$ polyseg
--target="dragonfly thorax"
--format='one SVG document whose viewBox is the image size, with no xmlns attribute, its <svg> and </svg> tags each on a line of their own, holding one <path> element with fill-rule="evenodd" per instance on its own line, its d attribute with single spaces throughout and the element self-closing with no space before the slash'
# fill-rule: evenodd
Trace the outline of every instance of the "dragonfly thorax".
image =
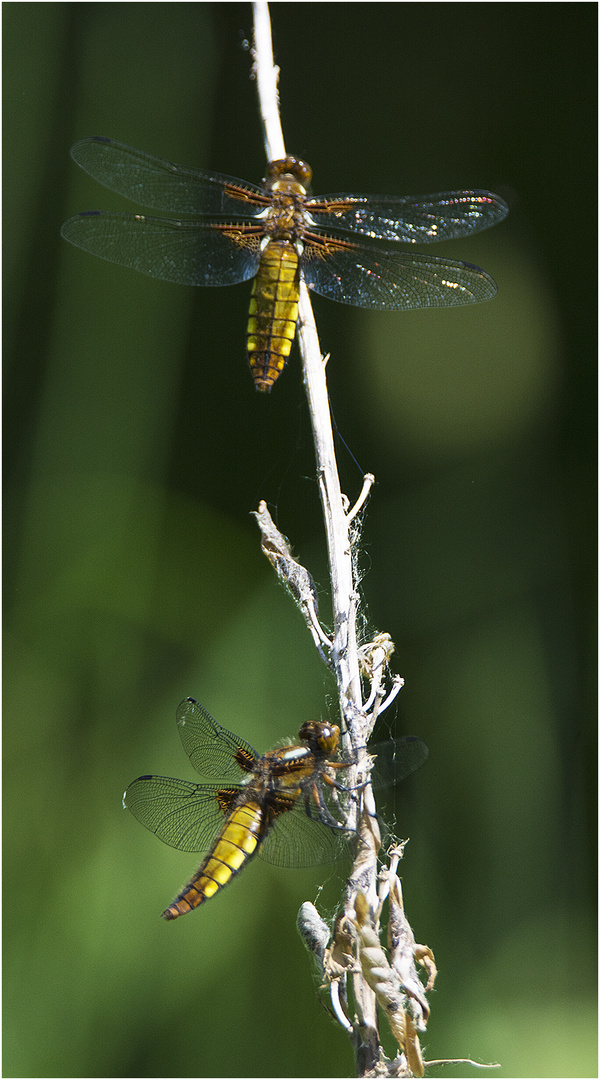
<svg viewBox="0 0 600 1080">
<path fill-rule="evenodd" d="M 301 760 L 309 756 L 311 752 L 307 746 L 293 746 L 288 749 L 283 749 L 278 752 L 282 761 L 287 762 Z"/>
<path fill-rule="evenodd" d="M 278 187 L 273 190 L 272 204 L 264 218 L 264 229 L 267 239 L 271 239 L 292 241 L 301 233 L 304 223 L 305 212 L 304 208 L 306 196 L 302 188 L 295 183 L 290 185 L 288 189 L 282 190 Z"/>
</svg>

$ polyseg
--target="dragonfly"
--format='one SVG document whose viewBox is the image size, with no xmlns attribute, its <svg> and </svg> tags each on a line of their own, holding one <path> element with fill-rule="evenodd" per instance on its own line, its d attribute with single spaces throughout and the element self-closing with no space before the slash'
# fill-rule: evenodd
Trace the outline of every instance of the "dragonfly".
<svg viewBox="0 0 600 1080">
<path fill-rule="evenodd" d="M 249 743 L 221 726 L 200 703 L 189 697 L 179 705 L 176 716 L 181 741 L 193 767 L 201 776 L 214 778 L 217 783 L 203 784 L 155 775 L 140 776 L 128 786 L 122 802 L 145 827 L 170 846 L 184 852 L 206 852 L 197 871 L 161 916 L 167 920 L 178 918 L 210 899 L 234 878 L 256 854 L 272 865 L 283 867 L 309 867 L 340 858 L 353 834 L 340 817 L 340 793 L 352 799 L 357 791 L 341 784 L 336 775 L 356 762 L 332 758 L 338 753 L 340 730 L 336 724 L 307 720 L 300 728 L 297 743 L 279 747 L 259 756 Z M 372 750 L 381 758 L 385 784 L 405 778 L 428 759 L 428 746 L 418 737 L 406 737 L 378 744 Z"/>
<path fill-rule="evenodd" d="M 414 197 L 352 194 L 309 195 L 312 168 L 294 155 L 271 162 L 261 186 L 234 177 L 179 165 L 102 136 L 76 141 L 70 152 L 76 163 L 101 184 L 139 204 L 177 217 L 85 210 L 63 223 L 61 236 L 89 253 L 161 280 L 187 285 L 226 286 L 253 279 L 247 334 L 247 356 L 257 390 L 270 391 L 286 364 L 297 329 L 300 280 L 316 293 L 342 303 L 369 309 L 395 310 L 462 305 L 490 300 L 498 287 L 488 273 L 469 263 L 402 250 L 400 245 L 430 243 L 468 236 L 500 222 L 508 212 L 507 204 L 496 194 L 480 190 L 455 191 Z"/>
</svg>

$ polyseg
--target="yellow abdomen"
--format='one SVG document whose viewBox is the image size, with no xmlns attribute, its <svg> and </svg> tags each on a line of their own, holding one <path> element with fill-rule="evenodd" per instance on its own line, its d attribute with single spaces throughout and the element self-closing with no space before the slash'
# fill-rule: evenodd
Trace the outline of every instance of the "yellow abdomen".
<svg viewBox="0 0 600 1080">
<path fill-rule="evenodd" d="M 234 810 L 227 819 L 222 831 L 213 848 L 205 858 L 194 876 L 172 903 L 162 914 L 165 919 L 170 920 L 188 912 L 213 896 L 237 874 L 256 850 L 264 824 L 263 813 L 259 805 L 251 801 Z"/>
<path fill-rule="evenodd" d="M 269 391 L 285 366 L 295 334 L 298 317 L 299 279 L 298 255 L 291 241 L 270 240 L 263 252 L 258 272 L 253 283 L 248 326 L 247 346 L 250 366 L 257 390 Z"/>
</svg>

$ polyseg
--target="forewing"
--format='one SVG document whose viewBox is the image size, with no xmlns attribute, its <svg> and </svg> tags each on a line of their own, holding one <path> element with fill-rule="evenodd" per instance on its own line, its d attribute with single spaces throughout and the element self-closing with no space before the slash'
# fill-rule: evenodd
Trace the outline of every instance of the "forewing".
<svg viewBox="0 0 600 1080">
<path fill-rule="evenodd" d="M 242 226 L 227 225 L 100 211 L 88 211 L 75 215 L 63 224 L 61 233 L 64 238 L 86 251 L 116 264 L 131 268 L 154 278 L 187 285 L 220 286 L 234 284 L 255 276 L 260 258 L 260 240 L 256 230 L 250 227 L 247 233 Z"/>
<path fill-rule="evenodd" d="M 179 165 L 104 137 L 90 137 L 76 142 L 71 149 L 71 156 L 86 172 L 106 187 L 144 206 L 180 214 L 222 214 L 249 217 L 265 208 L 269 201 L 263 190 L 245 181 L 217 173 L 212 173 Z"/>
<path fill-rule="evenodd" d="M 429 748 L 423 740 L 415 736 L 408 736 L 375 744 L 368 747 L 368 753 L 375 757 L 375 762 L 372 774 L 372 784 L 375 789 L 380 789 L 397 784 L 423 765 L 429 759 Z"/>
<path fill-rule="evenodd" d="M 258 852 L 261 858 L 272 865 L 289 868 L 307 867 L 334 862 L 348 853 L 348 842 L 354 834 L 330 828 L 314 817 L 307 816 L 303 802 L 299 802 L 293 809 L 279 815 L 272 826 Z"/>
<path fill-rule="evenodd" d="M 394 198 L 389 196 L 336 194 L 312 198 L 307 201 L 307 209 L 318 225 L 326 229 L 335 227 L 382 240 L 397 240 L 409 243 L 428 243 L 466 236 L 490 227 L 502 220 L 508 212 L 507 204 L 495 194 L 485 191 L 457 191 L 418 196 L 410 196 Z"/>
<path fill-rule="evenodd" d="M 192 698 L 187 698 L 178 707 L 176 716 L 178 728 L 183 746 L 194 768 L 202 775 L 234 780 L 239 782 L 244 773 L 251 772 L 257 759 L 256 751 L 246 742 L 217 723 L 204 707 Z"/>
<path fill-rule="evenodd" d="M 181 780 L 158 776 L 141 776 L 132 782 L 124 794 L 123 805 L 128 808 L 142 825 L 171 847 L 184 851 L 204 851 L 209 849 L 223 826 L 225 809 L 239 793 L 234 787 L 227 792 L 215 785 L 197 785 Z"/>
<path fill-rule="evenodd" d="M 457 306 L 489 300 L 496 294 L 497 288 L 492 278 L 481 269 L 468 263 L 365 245 L 342 240 L 312 231 L 305 235 L 305 245 L 301 264 L 304 278 L 309 288 L 322 295 L 339 302 L 365 308 L 385 310 L 406 310 L 415 308 Z"/>
</svg>

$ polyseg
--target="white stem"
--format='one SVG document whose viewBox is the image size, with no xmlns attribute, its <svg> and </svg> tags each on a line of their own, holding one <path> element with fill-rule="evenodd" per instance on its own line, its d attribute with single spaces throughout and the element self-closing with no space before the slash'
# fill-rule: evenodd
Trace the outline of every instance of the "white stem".
<svg viewBox="0 0 600 1080">
<path fill-rule="evenodd" d="M 279 68 L 275 66 L 272 48 L 271 24 L 268 3 L 264 0 L 258 0 L 253 3 L 254 27 L 254 74 L 257 81 L 258 95 L 262 118 L 266 157 L 268 162 L 283 159 L 286 155 L 285 147 L 279 112 L 278 86 Z"/>
<path fill-rule="evenodd" d="M 318 483 L 325 524 L 330 574 L 334 629 L 330 658 L 337 684 L 343 733 L 343 753 L 365 746 L 369 735 L 369 718 L 363 710 L 356 629 L 357 599 L 354 587 L 349 523 L 340 486 L 335 455 L 324 363 L 306 283 L 300 282 L 298 338 L 314 439 Z M 277 93 L 277 73 L 273 61 L 268 4 L 259 0 L 254 4 L 255 30 L 254 62 L 268 160 L 274 160 L 285 156 L 283 137 L 279 119 Z M 352 1029 L 360 1075 L 370 1071 L 380 1059 L 376 996 L 359 971 L 352 977 L 359 1024 Z M 349 909 L 358 887 L 376 900 L 377 856 L 380 841 L 371 789 L 368 784 L 363 791 L 367 813 L 360 821 L 361 842 L 354 870 L 348 882 L 346 902 Z M 335 982 L 332 987 L 332 999 L 336 1009 L 338 988 Z M 339 1022 L 346 1026 L 344 1012 L 340 1009 Z"/>
<path fill-rule="evenodd" d="M 345 720 L 352 747 L 366 743 L 365 733 L 360 722 L 362 703 L 356 637 L 356 598 L 353 586 L 351 548 L 348 529 L 349 521 L 345 514 L 336 463 L 324 366 L 308 291 L 301 282 L 298 339 L 303 362 L 304 376 L 313 430 L 318 481 L 325 522 L 331 583 L 334 624 L 334 637 L 331 656 L 337 680 L 341 714 Z M 263 0 L 254 2 L 254 73 L 256 78 L 267 156 L 270 161 L 285 156 L 285 147 L 279 114 L 277 85 L 279 72 L 274 63 L 268 4 Z"/>
<path fill-rule="evenodd" d="M 332 658 L 338 684 L 341 714 L 353 736 L 352 740 L 355 746 L 359 744 L 364 733 L 356 730 L 357 713 L 361 711 L 362 704 L 356 633 L 356 596 L 353 584 L 351 547 L 348 526 L 348 517 L 345 513 L 336 462 L 325 373 L 325 369 L 307 288 L 302 281 L 300 292 L 300 312 L 298 336 L 314 439 L 318 484 L 323 510 L 326 533 L 332 596 L 334 631 Z"/>
</svg>

